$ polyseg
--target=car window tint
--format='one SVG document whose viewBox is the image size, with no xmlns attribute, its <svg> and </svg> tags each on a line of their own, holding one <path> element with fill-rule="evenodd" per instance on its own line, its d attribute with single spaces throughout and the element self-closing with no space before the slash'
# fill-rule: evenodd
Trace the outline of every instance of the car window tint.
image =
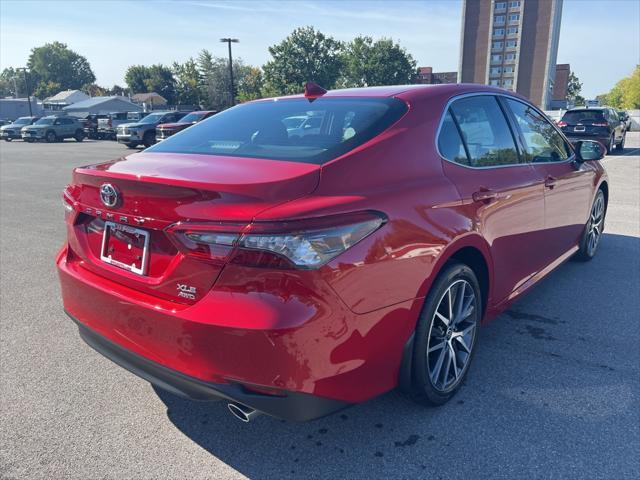
<svg viewBox="0 0 640 480">
<path fill-rule="evenodd" d="M 556 162 L 568 159 L 571 155 L 571 151 L 569 147 L 551 123 L 546 120 L 538 111 L 523 103 L 512 99 L 505 100 L 513 113 L 520 130 L 524 144 L 524 154 L 527 162 Z"/>
<path fill-rule="evenodd" d="M 579 123 L 586 125 L 590 125 L 594 123 L 600 123 L 606 121 L 602 110 L 592 110 L 584 109 L 586 110 L 581 110 L 567 111 L 563 116 L 561 120 L 570 125 L 574 125 Z"/>
<path fill-rule="evenodd" d="M 240 105 L 217 114 L 205 122 L 198 123 L 177 136 L 173 136 L 145 151 L 153 152 L 190 153 L 283 160 L 298 162 L 321 164 L 345 153 L 373 138 L 397 121 L 407 110 L 406 102 L 394 98 L 318 98 L 311 102 L 305 98 L 294 98 L 253 102 Z"/>
<path fill-rule="evenodd" d="M 479 95 L 458 100 L 452 103 L 450 108 L 458 123 L 469 153 L 471 166 L 480 167 L 511 165 L 521 163 L 509 126 L 495 97 L 488 95 Z"/>
<path fill-rule="evenodd" d="M 445 158 L 456 163 L 467 165 L 471 165 L 465 151 L 459 132 L 449 110 L 448 110 L 443 120 L 438 138 L 438 148 L 441 155 Z"/>
</svg>

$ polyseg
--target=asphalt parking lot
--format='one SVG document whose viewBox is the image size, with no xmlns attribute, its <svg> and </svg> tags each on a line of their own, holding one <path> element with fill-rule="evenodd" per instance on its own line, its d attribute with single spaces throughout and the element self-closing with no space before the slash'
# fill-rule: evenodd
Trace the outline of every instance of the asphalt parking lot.
<svg viewBox="0 0 640 480">
<path fill-rule="evenodd" d="M 597 257 L 590 263 L 567 262 L 506 313 L 480 332 L 478 353 L 466 384 L 449 405 L 435 409 L 423 409 L 394 392 L 329 417 L 305 424 L 287 423 L 265 416 L 245 425 L 230 416 L 224 403 L 192 403 L 164 393 L 106 360 L 83 343 L 74 324 L 62 312 L 53 258 L 65 235 L 60 192 L 69 180 L 71 168 L 131 153 L 114 142 L 30 144 L 20 142 L 0 143 L 0 267 L 1 271 L 0 370 L 0 478 L 154 479 L 255 478 L 564 478 L 640 478 L 640 189 L 640 133 L 629 133 L 626 151 L 603 160 L 610 177 L 610 201 L 605 233 Z"/>
</svg>

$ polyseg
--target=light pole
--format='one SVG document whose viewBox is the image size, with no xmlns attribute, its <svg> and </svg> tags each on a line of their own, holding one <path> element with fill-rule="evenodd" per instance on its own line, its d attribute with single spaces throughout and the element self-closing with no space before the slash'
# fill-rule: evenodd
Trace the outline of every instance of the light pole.
<svg viewBox="0 0 640 480">
<path fill-rule="evenodd" d="M 18 71 L 22 70 L 24 74 L 25 86 L 26 87 L 27 99 L 29 108 L 29 112 L 31 117 L 33 116 L 31 103 L 30 98 L 30 94 L 29 83 L 27 77 L 27 68 L 23 67 L 21 68 L 17 68 L 16 71 Z"/>
<path fill-rule="evenodd" d="M 230 86 L 230 92 L 231 106 L 235 105 L 234 83 L 233 72 L 232 56 L 231 43 L 237 43 L 240 41 L 235 38 L 220 38 L 220 42 L 228 44 L 229 66 Z"/>
</svg>

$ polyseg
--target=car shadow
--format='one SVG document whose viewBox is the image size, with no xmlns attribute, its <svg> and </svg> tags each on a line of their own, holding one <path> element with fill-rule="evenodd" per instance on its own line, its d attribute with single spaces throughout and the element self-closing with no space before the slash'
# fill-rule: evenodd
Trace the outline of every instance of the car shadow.
<svg viewBox="0 0 640 480">
<path fill-rule="evenodd" d="M 351 478 L 414 478 L 470 478 L 520 475 L 546 464 L 556 464 L 556 474 L 579 464 L 596 477 L 607 465 L 599 460 L 616 451 L 619 458 L 633 458 L 633 433 L 624 425 L 633 424 L 638 387 L 638 292 L 640 288 L 640 238 L 605 233 L 597 257 L 588 263 L 568 261 L 504 314 L 481 330 L 477 353 L 468 379 L 455 397 L 446 405 L 435 409 L 416 405 L 395 391 L 321 419 L 299 425 L 262 415 L 246 425 L 230 415 L 224 401 L 209 403 L 191 402 L 156 388 L 157 395 L 166 405 L 168 418 L 184 435 L 226 464 L 249 478 L 328 477 Z M 626 325 L 626 334 L 612 335 L 602 341 L 603 321 L 611 311 L 610 298 L 616 298 L 615 321 Z"/>
</svg>

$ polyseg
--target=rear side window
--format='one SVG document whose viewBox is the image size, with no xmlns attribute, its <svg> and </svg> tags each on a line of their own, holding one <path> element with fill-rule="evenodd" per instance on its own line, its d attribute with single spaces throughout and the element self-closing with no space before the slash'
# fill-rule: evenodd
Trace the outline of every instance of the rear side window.
<svg viewBox="0 0 640 480">
<path fill-rule="evenodd" d="M 302 98 L 262 101 L 240 105 L 217 114 L 152 147 L 146 151 L 178 153 L 188 153 L 272 159 L 306 163 L 322 164 L 347 152 L 371 139 L 399 120 L 407 110 L 407 105 L 398 99 L 390 98 L 319 98 L 312 101 Z"/>
<path fill-rule="evenodd" d="M 457 127 L 449 110 L 448 110 L 443 120 L 438 139 L 438 148 L 441 155 L 445 158 L 456 163 L 466 165 L 470 165 L 464 146 Z"/>
<path fill-rule="evenodd" d="M 453 102 L 450 107 L 451 112 L 458 124 L 469 155 L 469 159 L 471 167 L 485 167 L 511 165 L 523 163 L 523 160 L 519 157 L 511 131 L 506 119 L 495 97 L 487 94 L 459 99 Z"/>
<path fill-rule="evenodd" d="M 514 116 L 522 135 L 522 139 L 524 144 L 524 154 L 526 162 L 554 162 L 563 161 L 569 158 L 571 154 L 571 150 L 554 127 L 537 111 L 524 103 L 511 99 L 507 99 L 506 101 Z"/>
<path fill-rule="evenodd" d="M 570 125 L 582 124 L 587 125 L 591 125 L 594 123 L 602 123 L 607 121 L 605 118 L 602 110 L 577 110 L 573 111 L 568 111 L 563 115 L 562 120 L 563 121 Z"/>
</svg>

